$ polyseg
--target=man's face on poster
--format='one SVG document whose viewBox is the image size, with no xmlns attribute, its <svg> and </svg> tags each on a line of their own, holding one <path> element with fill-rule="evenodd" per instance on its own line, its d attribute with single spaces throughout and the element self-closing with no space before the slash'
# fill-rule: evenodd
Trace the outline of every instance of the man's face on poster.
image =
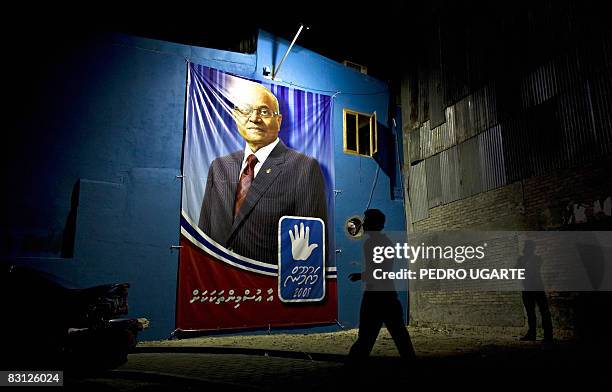
<svg viewBox="0 0 612 392">
<path fill-rule="evenodd" d="M 273 95 L 263 86 L 257 85 L 255 86 L 249 86 L 241 90 L 240 101 L 234 110 L 234 116 L 239 133 L 251 147 L 261 148 L 273 142 L 278 136 L 280 129 L 282 118 L 280 114 L 277 101 Z"/>
</svg>

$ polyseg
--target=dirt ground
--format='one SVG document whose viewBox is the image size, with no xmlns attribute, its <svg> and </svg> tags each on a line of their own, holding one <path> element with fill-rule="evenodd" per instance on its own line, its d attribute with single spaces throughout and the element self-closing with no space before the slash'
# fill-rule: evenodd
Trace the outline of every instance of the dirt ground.
<svg viewBox="0 0 612 392">
<path fill-rule="evenodd" d="M 409 329 L 418 358 L 408 363 L 399 359 L 393 341 L 386 330 L 381 331 L 371 357 L 365 363 L 353 364 L 346 362 L 346 356 L 357 335 L 356 329 L 325 333 L 277 333 L 254 335 L 221 335 L 157 341 L 142 341 L 120 368 L 99 376 L 86 378 L 74 377 L 67 381 L 68 390 L 149 392 L 154 390 L 167 391 L 219 390 L 292 391 L 334 391 L 351 389 L 378 390 L 413 387 L 418 380 L 426 380 L 432 387 L 451 383 L 455 389 L 462 385 L 472 388 L 476 385 L 525 387 L 526 375 L 536 376 L 532 387 L 556 388 L 574 384 L 577 380 L 582 385 L 609 384 L 610 361 L 607 350 L 599 344 L 585 345 L 559 335 L 554 344 L 543 344 L 540 336 L 537 342 L 520 342 L 519 338 L 524 331 L 516 328 L 480 328 L 472 327 L 447 329 L 410 326 Z"/>
<path fill-rule="evenodd" d="M 182 339 L 140 342 L 138 347 L 148 348 L 163 347 L 199 347 L 236 348 L 269 350 L 346 355 L 357 336 L 357 329 L 351 329 L 337 332 L 305 334 L 281 334 L 272 332 L 268 335 L 210 336 Z M 435 357 L 453 355 L 461 353 L 479 353 L 486 356 L 487 351 L 497 348 L 512 349 L 519 350 L 540 347 L 541 342 L 520 342 L 521 330 L 517 329 L 485 328 L 457 328 L 452 330 L 436 328 L 418 327 L 408 327 L 418 357 Z M 398 356 L 394 343 L 387 330 L 383 328 L 373 349 L 372 356 L 391 357 Z M 561 344 L 565 339 L 557 339 Z"/>
</svg>

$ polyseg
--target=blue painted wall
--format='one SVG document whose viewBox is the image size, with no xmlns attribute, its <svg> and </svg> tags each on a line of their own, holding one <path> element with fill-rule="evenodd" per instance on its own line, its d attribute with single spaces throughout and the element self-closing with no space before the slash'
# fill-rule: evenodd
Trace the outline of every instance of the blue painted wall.
<svg viewBox="0 0 612 392">
<path fill-rule="evenodd" d="M 132 284 L 130 295 L 131 315 L 149 317 L 153 324 L 141 337 L 147 339 L 167 337 L 174 328 L 175 302 L 178 253 L 170 248 L 179 240 L 180 182 L 176 176 L 180 173 L 186 73 L 186 60 L 254 79 L 263 80 L 263 67 L 278 64 L 289 43 L 260 31 L 257 54 L 248 55 L 119 35 L 89 36 L 64 45 L 64 50 L 46 62 L 41 76 L 33 82 L 35 101 L 23 113 L 24 121 L 16 122 L 17 133 L 9 155 L 14 169 L 5 173 L 17 190 L 2 208 L 2 256 L 51 272 L 84 285 L 126 280 Z M 334 95 L 334 105 L 335 189 L 339 191 L 335 203 L 335 229 L 339 290 L 339 321 L 350 328 L 357 325 L 361 286 L 346 279 L 348 273 L 360 270 L 361 241 L 348 238 L 343 227 L 347 217 L 362 214 L 371 196 L 371 206 L 383 210 L 387 216 L 387 230 L 405 230 L 403 200 L 392 200 L 390 177 L 381 170 L 373 187 L 378 164 L 374 159 L 342 153 L 342 108 L 369 113 L 376 111 L 380 129 L 392 130 L 388 114 L 388 89 L 384 83 L 356 72 L 308 50 L 295 46 L 278 75 L 279 83 Z M 74 228 L 74 246 L 66 241 Z M 332 326 L 315 330 L 336 330 Z"/>
</svg>

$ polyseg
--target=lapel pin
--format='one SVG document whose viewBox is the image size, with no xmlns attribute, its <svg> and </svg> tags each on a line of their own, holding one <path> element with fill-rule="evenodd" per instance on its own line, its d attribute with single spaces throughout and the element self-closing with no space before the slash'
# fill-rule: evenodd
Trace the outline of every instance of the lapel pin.
<svg viewBox="0 0 612 392">
<path fill-rule="evenodd" d="M 268 168 L 266 171 L 267 174 L 271 173 L 272 169 L 271 171 L 271 168 Z"/>
</svg>

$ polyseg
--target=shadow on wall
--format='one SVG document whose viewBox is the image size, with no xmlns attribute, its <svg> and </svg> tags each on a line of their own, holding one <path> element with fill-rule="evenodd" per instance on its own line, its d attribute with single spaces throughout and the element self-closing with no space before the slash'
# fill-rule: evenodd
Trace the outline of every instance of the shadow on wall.
<svg viewBox="0 0 612 392">
<path fill-rule="evenodd" d="M 80 186 L 80 180 L 75 183 L 72 191 L 71 198 L 70 209 L 63 232 L 61 253 L 61 257 L 66 258 L 72 258 L 74 255 L 74 250 L 76 234 L 77 214 Z"/>
<path fill-rule="evenodd" d="M 398 168 L 397 155 L 396 136 L 390 128 L 377 121 L 377 151 L 373 156 L 374 160 L 376 161 L 384 173 L 388 176 L 390 185 L 390 194 L 392 199 L 394 199 L 397 193 L 395 189 L 402 186 L 398 178 Z"/>
</svg>

